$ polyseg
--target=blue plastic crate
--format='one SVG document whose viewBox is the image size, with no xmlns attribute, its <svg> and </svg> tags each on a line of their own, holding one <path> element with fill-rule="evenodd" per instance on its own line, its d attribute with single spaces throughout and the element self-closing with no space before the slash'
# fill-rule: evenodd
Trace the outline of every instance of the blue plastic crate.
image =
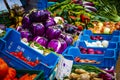
<svg viewBox="0 0 120 80">
<path fill-rule="evenodd" d="M 104 38 L 102 39 L 105 40 L 112 42 L 117 42 L 115 43 L 119 42 L 119 36 L 107 35 L 99 35 Z M 86 41 L 84 40 L 91 41 L 98 41 L 96 40 L 92 40 L 90 37 L 90 35 L 84 35 L 80 37 L 80 41 Z M 100 41 L 102 41 L 101 39 Z"/>
<path fill-rule="evenodd" d="M 81 54 L 79 49 L 76 47 L 69 47 L 71 48 L 67 48 L 67 49 L 63 54 L 64 57 L 71 60 L 74 60 L 75 56 L 76 57 L 79 57 L 83 59 L 87 59 L 85 58 L 92 60 L 100 61 L 102 63 L 98 64 L 84 63 L 75 62 L 75 60 L 74 63 L 75 64 L 87 64 L 96 66 L 102 68 L 107 68 L 105 67 L 109 68 L 113 66 L 116 66 L 116 59 L 115 50 L 110 49 L 106 49 L 104 55 L 96 54 L 95 55 L 89 54 Z"/>
<path fill-rule="evenodd" d="M 86 42 L 80 41 L 79 44 L 78 44 L 77 40 L 74 44 L 75 47 L 77 44 L 78 47 L 82 46 L 80 47 L 88 48 L 92 48 L 96 50 L 98 49 L 104 51 L 102 50 L 111 49 L 115 50 L 116 58 L 117 60 L 119 56 L 119 47 L 118 43 L 114 42 L 109 42 L 109 43 L 108 47 L 104 48 L 106 47 L 87 47 L 85 43 Z M 93 41 L 88 41 L 91 42 L 95 42 Z"/>
<path fill-rule="evenodd" d="M 2 50 L 5 44 L 5 41 L 3 39 L 8 35 L 11 30 L 12 29 L 6 28 L 6 32 L 4 36 L 2 37 L 0 37 L 0 50 Z"/>
<path fill-rule="evenodd" d="M 1 52 L 0 57 L 2 57 L 8 64 L 8 65 L 13 67 L 17 69 L 25 69 L 38 70 L 42 70 L 46 73 L 44 73 L 46 78 L 47 77 L 50 75 L 50 74 L 54 69 L 59 59 L 59 58 L 56 54 L 52 53 L 51 53 L 46 56 L 45 56 L 38 52 L 28 46 L 21 42 L 20 35 L 20 33 L 12 29 L 9 33 L 9 34 L 6 35 L 3 40 L 5 43 L 5 45 L 2 51 Z M 30 57 L 33 61 L 38 57 L 39 60 L 41 61 L 40 64 L 36 65 L 38 66 L 33 67 L 27 64 L 21 60 L 10 54 L 8 53 L 10 52 L 14 52 L 12 51 L 16 52 L 14 51 L 21 51 L 25 54 L 22 54 L 26 57 Z"/>
<path fill-rule="evenodd" d="M 119 36 L 120 34 L 119 30 L 112 31 L 114 32 L 111 34 L 96 34 L 91 32 L 93 31 L 89 30 L 83 30 L 83 35 L 91 35 L 98 36 L 96 35 L 105 36 Z"/>
</svg>

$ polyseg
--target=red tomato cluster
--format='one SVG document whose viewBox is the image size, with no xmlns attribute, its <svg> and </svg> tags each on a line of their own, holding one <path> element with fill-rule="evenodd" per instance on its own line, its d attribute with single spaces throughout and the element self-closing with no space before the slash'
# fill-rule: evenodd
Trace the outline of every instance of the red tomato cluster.
<svg viewBox="0 0 120 80">
<path fill-rule="evenodd" d="M 31 61 L 26 58 L 23 54 L 23 52 L 19 51 L 21 52 L 11 52 L 9 53 L 20 59 L 31 66 L 35 66 L 40 63 L 40 61 L 36 59 L 35 61 Z"/>
</svg>

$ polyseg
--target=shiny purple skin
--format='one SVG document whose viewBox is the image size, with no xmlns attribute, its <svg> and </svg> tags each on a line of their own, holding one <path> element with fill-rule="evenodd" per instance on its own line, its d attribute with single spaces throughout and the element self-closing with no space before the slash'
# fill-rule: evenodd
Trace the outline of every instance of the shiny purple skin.
<svg viewBox="0 0 120 80">
<path fill-rule="evenodd" d="M 71 35 L 69 34 L 68 33 L 65 37 L 65 39 L 64 39 L 67 43 L 67 45 L 71 45 L 73 43 L 73 39 Z"/>
<path fill-rule="evenodd" d="M 20 30 L 21 38 L 26 38 L 28 42 L 32 40 L 33 38 L 32 34 L 27 30 L 22 30 L 21 32 Z"/>
<path fill-rule="evenodd" d="M 43 22 L 47 21 L 49 16 L 50 16 L 50 12 L 49 12 L 46 10 L 34 10 L 36 11 L 32 11 L 29 17 L 32 22 Z"/>
<path fill-rule="evenodd" d="M 22 23 L 22 28 L 23 28 L 26 29 L 24 28 L 29 29 L 30 28 L 31 22 L 29 18 L 29 14 L 25 14 L 27 15 L 23 16 Z"/>
<path fill-rule="evenodd" d="M 52 39 L 48 44 L 47 48 L 52 49 L 54 50 L 52 51 L 59 52 L 60 47 L 61 49 L 61 44 L 59 40 L 57 39 Z"/>
<path fill-rule="evenodd" d="M 41 45 L 42 46 L 46 48 L 48 43 L 48 40 L 44 37 L 37 36 L 32 40 L 34 41 Z"/>
<path fill-rule="evenodd" d="M 48 44 L 48 48 L 51 48 L 52 49 L 59 54 L 63 54 L 62 53 L 67 47 L 67 45 L 65 41 L 61 39 L 60 40 L 58 39 L 52 39 Z"/>
<path fill-rule="evenodd" d="M 45 32 L 45 28 L 43 24 L 41 23 L 33 23 L 31 26 L 31 30 L 30 30 L 34 36 L 43 36 Z"/>
<path fill-rule="evenodd" d="M 59 37 L 63 39 L 65 39 L 66 34 L 65 36 L 66 33 L 61 33 Z"/>
<path fill-rule="evenodd" d="M 20 32 L 24 29 L 20 26 L 19 26 L 15 29 L 19 32 Z"/>
<path fill-rule="evenodd" d="M 59 39 L 61 43 L 61 47 L 59 52 L 58 53 L 62 54 L 63 51 L 67 48 L 67 44 L 65 40 L 61 39 Z"/>
<path fill-rule="evenodd" d="M 52 27 L 48 27 L 46 31 L 46 36 L 49 40 L 54 39 L 58 39 L 61 33 L 61 30 L 59 28 L 51 26 Z"/>
<path fill-rule="evenodd" d="M 53 18 L 52 17 L 48 17 L 50 18 L 45 22 L 44 21 L 44 25 L 47 29 L 49 26 L 55 26 L 56 24 Z"/>
</svg>

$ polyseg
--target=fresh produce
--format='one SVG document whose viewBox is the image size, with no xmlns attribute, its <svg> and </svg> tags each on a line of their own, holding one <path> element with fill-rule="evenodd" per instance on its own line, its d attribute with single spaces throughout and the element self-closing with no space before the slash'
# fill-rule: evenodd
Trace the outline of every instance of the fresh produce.
<svg viewBox="0 0 120 80">
<path fill-rule="evenodd" d="M 45 28 L 43 24 L 41 23 L 32 23 L 31 28 L 30 30 L 33 35 L 36 36 L 43 36 L 45 32 Z"/>
<path fill-rule="evenodd" d="M 5 61 L 1 58 L 0 59 L 0 79 L 2 79 L 6 76 L 8 72 L 8 68 L 9 68 Z"/>
<path fill-rule="evenodd" d="M 29 28 L 31 24 L 30 17 L 29 19 L 29 14 L 25 14 L 23 17 L 22 22 L 23 25 L 21 26 L 25 29 L 26 28 Z"/>
<path fill-rule="evenodd" d="M 74 61 L 76 62 L 83 63 L 88 63 L 95 64 L 99 64 L 101 63 L 95 60 L 86 59 L 82 59 L 79 57 L 75 57 Z"/>
<path fill-rule="evenodd" d="M 73 0 L 66 0 L 60 3 L 58 3 L 49 7 L 47 10 L 49 10 L 52 14 L 54 16 L 60 16 L 65 20 L 67 20 L 67 23 L 72 24 L 78 27 L 81 26 L 83 27 L 81 28 L 82 30 L 87 27 L 88 27 L 88 23 L 89 25 L 91 15 L 90 12 L 87 12 L 88 10 L 92 12 L 92 8 L 93 10 L 94 8 L 93 12 L 94 10 L 95 12 L 95 8 L 92 7 L 94 6 L 87 6 L 87 3 L 86 5 L 84 4 L 83 6 L 83 2 L 85 1 L 79 0 L 81 1 Z"/>
<path fill-rule="evenodd" d="M 59 35 L 60 37 L 61 31 L 59 28 L 52 26 L 53 27 L 48 27 L 46 31 L 46 36 L 49 40 L 54 39 L 58 39 Z"/>
<path fill-rule="evenodd" d="M 33 36 L 30 31 L 26 29 L 27 30 L 22 30 L 24 29 L 20 30 L 21 38 L 25 38 L 27 41 L 28 42 L 32 40 L 33 38 Z"/>
<path fill-rule="evenodd" d="M 95 50 L 91 48 L 87 48 L 81 47 L 80 48 L 81 53 L 86 54 L 103 54 L 103 52 L 99 50 Z"/>
<path fill-rule="evenodd" d="M 31 66 L 35 66 L 39 64 L 40 62 L 39 60 L 39 63 L 36 63 L 36 61 L 37 59 L 33 61 L 32 61 L 28 58 L 23 55 L 23 52 L 10 52 L 10 54 L 21 60 Z M 37 62 L 38 62 L 38 61 L 37 60 Z"/>
<path fill-rule="evenodd" d="M 101 41 L 99 41 L 91 42 L 85 41 L 85 43 L 87 47 L 106 47 L 104 48 L 108 47 L 109 43 L 109 41 L 105 40 Z"/>
<path fill-rule="evenodd" d="M 55 18 L 49 17 L 47 21 L 43 22 L 44 25 L 47 29 L 49 26 L 55 26 L 56 24 L 55 20 L 53 19 Z"/>
<path fill-rule="evenodd" d="M 29 16 L 31 22 L 43 22 L 47 20 L 48 18 L 49 16 L 50 18 L 50 12 L 49 12 L 46 10 L 38 10 L 34 9 L 36 10 L 32 10 Z"/>
<path fill-rule="evenodd" d="M 42 46 L 46 48 L 48 43 L 48 42 L 47 38 L 38 36 L 36 36 L 33 41 L 34 41 Z"/>
<path fill-rule="evenodd" d="M 65 21 L 62 17 L 56 16 L 57 17 L 52 17 L 48 11 L 46 10 L 33 10 L 28 14 L 26 14 L 23 18 L 22 26 L 18 26 L 17 31 L 19 31 L 21 34 L 22 42 L 26 44 L 27 45 L 28 45 L 35 50 L 41 53 L 41 54 L 45 54 L 45 55 L 49 53 L 47 52 L 54 51 L 61 54 L 63 50 L 64 51 L 67 47 L 68 46 L 71 45 L 72 45 L 73 41 L 74 35 L 73 36 L 74 33 L 78 35 L 79 31 L 78 30 L 75 26 L 65 23 Z M 56 47 L 54 47 L 52 46 L 59 45 L 59 41 L 60 42 L 61 42 L 60 45 L 64 47 L 60 48 L 62 47 L 59 48 L 61 49 L 57 48 L 58 49 L 60 50 L 57 50 L 56 51 Z M 58 43 L 57 43 L 53 41 L 52 44 L 50 44 L 53 39 L 57 40 L 58 42 Z M 62 37 L 61 36 L 61 35 L 65 36 L 64 38 Z M 69 30 L 72 28 L 74 28 L 73 30 Z M 54 48 L 50 50 L 49 49 L 49 48 Z M 66 34 L 61 34 L 64 33 Z M 67 44 L 67 46 L 65 45 Z M 46 19 L 43 19 L 44 18 Z M 54 44 L 56 45 L 53 45 Z"/>
<path fill-rule="evenodd" d="M 89 65 L 73 65 L 71 74 L 63 79 L 66 80 L 115 80 L 115 79 L 114 75 L 112 75 L 103 69 L 103 70 L 97 67 Z M 113 70 L 114 69 L 110 70 L 113 71 Z"/>
<path fill-rule="evenodd" d="M 60 54 L 67 48 L 67 43 L 62 39 L 52 39 L 48 44 L 48 48 L 50 49 L 54 49 L 52 50 Z"/>
</svg>

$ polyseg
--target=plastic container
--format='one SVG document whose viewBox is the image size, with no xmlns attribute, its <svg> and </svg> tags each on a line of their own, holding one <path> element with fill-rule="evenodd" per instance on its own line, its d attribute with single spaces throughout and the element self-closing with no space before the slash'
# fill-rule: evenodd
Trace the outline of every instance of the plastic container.
<svg viewBox="0 0 120 80">
<path fill-rule="evenodd" d="M 106 49 L 104 54 L 103 55 L 99 54 L 81 54 L 80 50 L 78 49 L 80 48 L 75 47 L 71 47 L 69 48 L 68 48 L 64 51 L 63 56 L 68 59 L 73 60 L 74 60 L 75 56 L 76 57 L 80 57 L 82 59 L 96 60 L 96 61 L 100 62 L 100 64 L 88 63 L 84 63 L 76 62 L 74 61 L 74 64 L 87 64 L 96 66 L 102 68 L 109 68 L 116 65 L 116 57 L 115 50 L 110 49 Z"/>
<path fill-rule="evenodd" d="M 17 74 L 16 78 L 17 77 L 20 78 L 22 76 L 28 73 L 29 74 L 37 74 L 37 75 L 34 80 L 44 80 L 44 75 L 43 71 L 30 70 L 16 70 Z"/>
<path fill-rule="evenodd" d="M 22 69 L 37 70 L 42 70 L 46 73 L 44 73 L 45 78 L 48 77 L 55 67 L 59 59 L 59 58 L 56 54 L 52 53 L 50 53 L 46 56 L 45 56 L 40 53 L 36 51 L 30 47 L 21 42 L 20 35 L 20 33 L 15 30 L 13 30 L 13 29 L 8 32 L 10 33 L 6 35 L 3 40 L 5 43 L 5 45 L 1 52 L 0 57 L 2 57 L 8 64 L 10 66 L 14 67 L 16 69 Z M 33 67 L 29 65 L 21 60 L 10 54 L 9 52 L 14 52 L 17 51 L 21 51 L 25 54 L 22 54 L 26 57 L 30 57 L 30 59 L 34 61 L 37 58 L 41 61 L 38 65 Z"/>
<path fill-rule="evenodd" d="M 119 36 L 120 35 L 119 30 L 112 31 L 114 32 L 111 34 L 95 34 L 91 32 L 93 31 L 89 30 L 83 30 L 83 35 L 91 35 L 98 36 L 96 35 L 105 36 Z"/>
</svg>

